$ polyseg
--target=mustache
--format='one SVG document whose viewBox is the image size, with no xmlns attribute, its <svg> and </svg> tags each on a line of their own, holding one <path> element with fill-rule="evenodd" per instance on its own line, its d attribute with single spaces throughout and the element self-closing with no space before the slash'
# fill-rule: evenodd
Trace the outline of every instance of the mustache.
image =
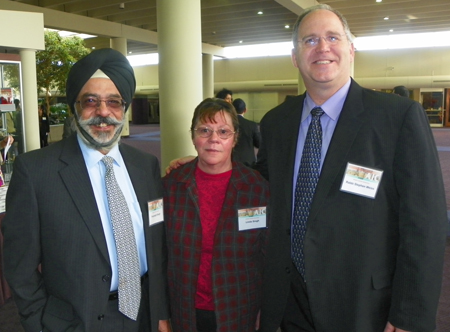
<svg viewBox="0 0 450 332">
<path fill-rule="evenodd" d="M 122 122 L 110 117 L 104 117 L 99 116 L 85 120 L 81 120 L 80 123 L 81 124 L 90 126 L 91 125 L 98 126 L 103 123 L 107 125 L 112 125 L 117 126 L 122 124 Z"/>
</svg>

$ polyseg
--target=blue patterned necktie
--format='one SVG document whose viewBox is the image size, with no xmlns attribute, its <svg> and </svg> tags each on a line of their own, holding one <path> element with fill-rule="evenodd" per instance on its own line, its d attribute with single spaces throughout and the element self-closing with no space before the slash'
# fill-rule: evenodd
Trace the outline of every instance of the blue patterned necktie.
<svg viewBox="0 0 450 332">
<path fill-rule="evenodd" d="M 320 119 L 324 112 L 319 106 L 311 110 L 312 119 L 308 129 L 305 141 L 295 189 L 295 195 L 293 219 L 292 254 L 293 262 L 304 279 L 305 275 L 305 265 L 303 247 L 304 240 L 306 232 L 306 226 L 311 204 L 320 173 L 320 168 L 322 141 L 322 129 Z"/>
<path fill-rule="evenodd" d="M 137 247 L 130 213 L 124 196 L 117 182 L 114 172 L 113 165 L 114 159 L 109 156 L 104 156 L 101 161 L 105 164 L 106 170 L 105 179 L 107 196 L 109 205 L 110 215 L 117 252 L 117 258 L 119 281 L 118 291 L 119 311 L 131 319 L 136 320 L 138 315 L 141 296 L 141 286 L 139 260 L 137 251 Z"/>
</svg>

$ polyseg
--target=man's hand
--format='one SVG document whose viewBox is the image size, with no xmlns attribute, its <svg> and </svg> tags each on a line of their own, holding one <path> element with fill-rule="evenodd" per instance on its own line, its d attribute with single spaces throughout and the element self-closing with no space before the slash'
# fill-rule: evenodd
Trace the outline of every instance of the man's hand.
<svg viewBox="0 0 450 332">
<path fill-rule="evenodd" d="M 388 322 L 385 328 L 384 332 L 411 332 L 409 331 L 403 330 L 395 327 L 389 322 Z"/>
<path fill-rule="evenodd" d="M 168 165 L 165 170 L 166 176 L 168 173 L 169 175 L 172 170 L 176 169 L 181 166 L 195 159 L 195 156 L 186 156 L 181 158 L 180 158 L 170 161 L 169 166 Z"/>
<path fill-rule="evenodd" d="M 169 320 L 159 320 L 158 329 L 159 332 L 172 332 L 171 326 L 169 322 Z"/>
</svg>

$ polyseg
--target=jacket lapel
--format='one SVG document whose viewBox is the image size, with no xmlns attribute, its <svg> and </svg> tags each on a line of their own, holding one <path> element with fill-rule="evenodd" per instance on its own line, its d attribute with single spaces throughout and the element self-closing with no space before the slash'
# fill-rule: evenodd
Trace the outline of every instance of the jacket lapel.
<svg viewBox="0 0 450 332">
<path fill-rule="evenodd" d="M 77 141 L 76 135 L 72 135 L 66 142 L 61 154 L 60 159 L 67 166 L 63 166 L 59 171 L 62 180 L 65 184 L 68 191 L 72 198 L 73 202 L 76 206 L 100 251 L 103 255 L 105 259 L 109 262 L 109 257 L 105 238 L 101 220 L 90 180 L 82 154 Z"/>
<path fill-rule="evenodd" d="M 148 207 L 148 203 L 146 199 L 148 196 L 148 185 L 151 185 L 142 179 L 148 178 L 148 175 L 146 175 L 142 165 L 136 165 L 140 162 L 134 159 L 129 155 L 128 151 L 124 145 L 120 143 L 119 148 L 124 161 L 137 198 L 139 203 L 143 220 L 143 225 L 149 225 Z M 153 170 L 148 169 L 147 172 L 151 172 Z"/>
<path fill-rule="evenodd" d="M 286 105 L 286 111 L 285 120 L 280 122 L 285 125 L 281 129 L 282 137 L 280 147 L 282 150 L 281 156 L 288 156 L 288 159 L 281 161 L 285 166 L 287 170 L 285 179 L 281 182 L 285 185 L 285 205 L 292 208 L 293 203 L 292 199 L 293 189 L 293 182 L 296 152 L 297 150 L 297 143 L 300 127 L 300 123 L 303 111 L 303 105 L 306 94 L 304 94 L 293 99 L 293 103 Z"/>
<path fill-rule="evenodd" d="M 351 148 L 352 147 L 364 121 L 364 105 L 361 96 L 362 89 L 357 83 L 352 80 L 350 88 L 328 149 L 312 204 L 309 220 L 313 220 L 321 208 L 334 182 L 343 180 L 339 177 L 342 173 L 341 171 L 348 161 L 348 155 Z"/>
</svg>

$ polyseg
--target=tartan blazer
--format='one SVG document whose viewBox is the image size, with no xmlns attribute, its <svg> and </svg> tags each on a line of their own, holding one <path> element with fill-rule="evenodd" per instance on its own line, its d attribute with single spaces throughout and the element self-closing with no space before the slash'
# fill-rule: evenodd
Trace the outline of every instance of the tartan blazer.
<svg viewBox="0 0 450 332">
<path fill-rule="evenodd" d="M 268 183 L 260 174 L 238 162 L 233 162 L 233 168 L 224 203 L 215 234 L 212 267 L 212 281 L 218 332 L 254 331 L 257 314 L 260 308 L 261 298 L 262 269 L 265 252 L 266 229 L 259 229 L 243 231 L 238 231 L 238 209 L 253 207 L 267 206 L 269 199 Z M 195 179 L 195 172 L 198 158 L 173 171 L 163 179 L 165 220 L 167 229 L 168 253 L 168 273 L 172 326 L 174 331 L 196 331 L 195 300 L 202 241 L 202 232 L 199 214 L 198 195 Z"/>
</svg>

